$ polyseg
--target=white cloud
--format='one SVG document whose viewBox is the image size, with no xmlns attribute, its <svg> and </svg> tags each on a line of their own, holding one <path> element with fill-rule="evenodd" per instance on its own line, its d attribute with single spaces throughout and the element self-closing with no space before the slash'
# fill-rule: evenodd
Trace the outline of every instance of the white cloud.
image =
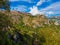
<svg viewBox="0 0 60 45">
<path fill-rule="evenodd" d="M 18 1 L 24 1 L 30 3 L 34 3 L 36 2 L 33 0 L 10 0 L 11 2 Z M 34 2 L 33 2 L 33 1 L 34 1 Z"/>
<path fill-rule="evenodd" d="M 40 13 L 39 12 L 38 8 L 35 6 L 34 6 L 30 8 L 30 13 L 33 15 Z"/>
<path fill-rule="evenodd" d="M 53 11 L 49 11 L 49 12 L 46 13 L 48 14 L 54 14 L 54 12 Z"/>
<path fill-rule="evenodd" d="M 41 12 L 40 9 L 39 11 L 37 6 L 41 5 L 43 2 L 51 1 L 49 0 L 39 0 L 41 1 L 37 2 L 36 6 L 30 7 L 30 12 L 28 13 L 31 13 L 33 15 L 39 14 L 43 14 L 43 12 Z"/>
<path fill-rule="evenodd" d="M 51 5 L 45 8 L 40 10 L 40 11 L 44 11 L 47 12 L 47 14 L 60 14 L 60 2 L 57 2 L 50 5 Z M 49 11 L 50 11 L 50 12 Z M 49 13 L 48 13 L 49 12 Z"/>
<path fill-rule="evenodd" d="M 38 10 L 38 7 L 37 6 L 40 6 L 43 2 L 47 2 L 51 0 L 39 0 L 41 1 L 37 2 L 36 6 L 31 7 L 30 8 L 30 12 L 28 13 L 31 13 L 33 15 L 39 14 L 43 14 L 47 12 Z M 48 12 L 49 14 L 53 12 Z"/>
<path fill-rule="evenodd" d="M 15 7 L 11 7 L 11 10 L 14 10 L 23 12 L 27 11 L 27 7 L 23 5 L 19 5 Z"/>
<path fill-rule="evenodd" d="M 42 14 L 42 13 L 48 16 L 49 15 L 51 15 L 60 14 L 60 2 L 55 2 L 57 3 L 54 3 L 47 7 L 43 9 L 40 10 L 39 11 L 37 6 L 34 6 L 30 8 L 30 12 L 29 13 L 33 14 L 31 15 Z"/>
<path fill-rule="evenodd" d="M 33 15 L 39 14 L 43 14 L 44 13 L 40 12 L 36 6 L 34 6 L 30 8 L 30 12 L 28 13 L 31 13 Z"/>
<path fill-rule="evenodd" d="M 40 0 L 36 5 L 38 6 L 42 4 L 42 3 L 46 1 L 44 0 Z"/>
<path fill-rule="evenodd" d="M 36 3 L 36 1 L 34 0 L 21 0 L 19 1 L 24 1 L 30 3 Z"/>
<path fill-rule="evenodd" d="M 42 11 L 54 10 L 59 10 L 60 6 L 60 2 L 55 2 L 57 3 L 54 3 L 47 7 L 41 10 L 44 10 Z"/>
<path fill-rule="evenodd" d="M 39 0 L 41 1 L 37 2 L 36 6 L 40 6 L 42 3 L 47 2 L 52 0 Z"/>
</svg>

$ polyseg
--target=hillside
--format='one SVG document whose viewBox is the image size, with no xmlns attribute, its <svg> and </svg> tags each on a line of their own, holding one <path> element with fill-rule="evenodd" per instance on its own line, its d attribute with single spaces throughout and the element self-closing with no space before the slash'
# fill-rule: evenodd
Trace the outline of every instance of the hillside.
<svg viewBox="0 0 60 45">
<path fill-rule="evenodd" d="M 43 15 L 36 14 L 38 15 L 33 16 L 29 13 L 23 13 L 16 11 L 11 11 L 9 14 L 10 17 L 12 22 L 15 24 L 16 22 L 16 24 L 21 22 L 19 21 L 22 21 L 24 25 L 25 26 L 29 26 L 35 28 L 36 27 L 40 27 L 44 25 L 45 24 L 49 25 L 50 24 L 48 19 Z M 4 11 L 3 13 L 5 13 Z"/>
<path fill-rule="evenodd" d="M 60 25 L 55 25 L 55 21 L 51 18 L 52 20 L 49 19 L 43 15 L 36 14 L 38 15 L 33 16 L 29 13 L 24 13 L 16 11 L 7 12 L 5 11 L 0 11 L 0 44 L 3 45 L 7 45 L 5 44 L 10 45 L 60 45 Z"/>
</svg>

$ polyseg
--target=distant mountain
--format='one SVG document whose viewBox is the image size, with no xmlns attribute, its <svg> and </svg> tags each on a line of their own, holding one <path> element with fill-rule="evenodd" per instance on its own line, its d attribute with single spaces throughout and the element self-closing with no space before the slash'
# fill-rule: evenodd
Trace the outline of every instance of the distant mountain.
<svg viewBox="0 0 60 45">
<path fill-rule="evenodd" d="M 49 17 L 49 19 L 60 19 L 60 16 L 51 16 L 53 17 Z"/>
<path fill-rule="evenodd" d="M 55 16 L 48 18 L 53 21 L 54 21 L 55 26 L 56 25 L 60 25 L 60 16 Z"/>
</svg>

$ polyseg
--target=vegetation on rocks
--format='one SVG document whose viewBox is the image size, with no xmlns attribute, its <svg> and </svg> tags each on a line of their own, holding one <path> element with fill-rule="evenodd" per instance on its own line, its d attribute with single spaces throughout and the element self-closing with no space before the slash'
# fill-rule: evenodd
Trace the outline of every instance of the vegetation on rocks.
<svg viewBox="0 0 60 45">
<path fill-rule="evenodd" d="M 8 14 L 3 11 L 0 11 L 0 44 L 3 45 L 60 45 L 60 25 L 56 25 L 55 26 L 54 21 L 50 20 L 46 17 L 44 15 L 40 15 L 32 16 L 31 14 L 27 13 L 23 13 L 15 11 L 8 12 L 10 13 Z"/>
</svg>

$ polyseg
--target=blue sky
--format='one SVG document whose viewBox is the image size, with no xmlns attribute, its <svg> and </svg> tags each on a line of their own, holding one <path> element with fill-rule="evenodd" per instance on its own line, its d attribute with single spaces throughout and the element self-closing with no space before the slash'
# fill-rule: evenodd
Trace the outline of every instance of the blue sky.
<svg viewBox="0 0 60 45">
<path fill-rule="evenodd" d="M 60 0 L 10 0 L 11 11 L 12 10 L 14 10 L 22 12 L 28 12 L 32 14 L 33 15 L 40 14 L 44 14 L 46 16 L 60 16 Z"/>
</svg>

